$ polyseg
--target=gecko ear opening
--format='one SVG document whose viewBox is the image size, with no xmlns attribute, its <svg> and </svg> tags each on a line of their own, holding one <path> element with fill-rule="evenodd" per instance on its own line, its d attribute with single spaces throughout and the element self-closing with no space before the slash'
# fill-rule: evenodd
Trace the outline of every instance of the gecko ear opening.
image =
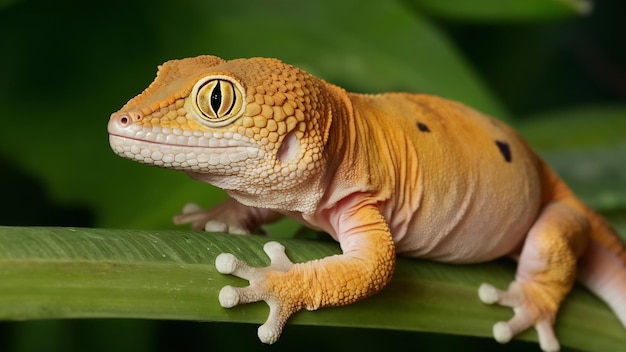
<svg viewBox="0 0 626 352">
<path fill-rule="evenodd" d="M 283 164 L 290 162 L 296 155 L 299 149 L 299 140 L 296 138 L 295 130 L 288 133 L 283 140 L 281 145 L 276 155 L 278 160 Z"/>
<path fill-rule="evenodd" d="M 231 123 L 241 116 L 245 109 L 245 94 L 242 85 L 230 77 L 223 75 L 212 75 L 200 79 L 194 86 L 192 90 L 192 101 L 194 108 L 198 114 L 201 122 L 211 127 L 222 127 Z"/>
</svg>

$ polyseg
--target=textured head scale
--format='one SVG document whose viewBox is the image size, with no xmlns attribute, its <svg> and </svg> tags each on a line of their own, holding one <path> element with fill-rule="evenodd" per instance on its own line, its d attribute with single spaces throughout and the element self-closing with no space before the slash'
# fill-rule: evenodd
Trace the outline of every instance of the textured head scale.
<svg viewBox="0 0 626 352">
<path fill-rule="evenodd" d="M 111 116 L 109 128 L 111 146 L 119 155 L 148 164 L 186 171 L 221 188 L 248 193 L 292 188 L 323 169 L 324 149 L 336 103 L 329 89 L 338 89 L 299 69 L 274 59 L 256 58 L 225 61 L 212 55 L 192 58 L 168 61 L 160 67 L 155 81 L 142 93 L 128 102 L 122 109 Z M 238 176 L 229 179 L 223 176 Z"/>
</svg>

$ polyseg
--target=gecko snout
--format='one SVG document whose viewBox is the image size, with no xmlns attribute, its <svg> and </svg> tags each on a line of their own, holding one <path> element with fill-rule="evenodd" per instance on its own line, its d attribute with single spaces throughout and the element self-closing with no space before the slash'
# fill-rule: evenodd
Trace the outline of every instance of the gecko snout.
<svg viewBox="0 0 626 352">
<path fill-rule="evenodd" d="M 143 116 L 140 112 L 132 111 L 121 111 L 112 114 L 109 121 L 108 126 L 108 132 L 114 134 L 129 127 L 138 122 L 142 120 Z"/>
<path fill-rule="evenodd" d="M 141 120 L 142 120 L 142 113 L 138 111 L 118 111 L 120 112 L 113 113 L 111 116 L 110 121 L 117 120 L 117 123 L 121 124 L 123 126 L 128 126 L 132 124 Z"/>
</svg>

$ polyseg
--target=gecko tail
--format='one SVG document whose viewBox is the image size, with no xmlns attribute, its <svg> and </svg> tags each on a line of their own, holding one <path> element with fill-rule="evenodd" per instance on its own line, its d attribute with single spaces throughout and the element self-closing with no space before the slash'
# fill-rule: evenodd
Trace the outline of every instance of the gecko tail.
<svg viewBox="0 0 626 352">
<path fill-rule="evenodd" d="M 588 217 L 591 224 L 591 241 L 580 259 L 579 280 L 610 307 L 616 315 L 624 327 L 626 327 L 626 246 L 618 234 L 604 219 L 589 209 Z"/>
</svg>

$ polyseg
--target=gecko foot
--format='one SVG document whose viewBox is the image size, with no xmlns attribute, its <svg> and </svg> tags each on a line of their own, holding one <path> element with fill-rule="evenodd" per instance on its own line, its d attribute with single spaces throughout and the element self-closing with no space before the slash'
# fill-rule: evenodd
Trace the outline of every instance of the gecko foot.
<svg viewBox="0 0 626 352">
<path fill-rule="evenodd" d="M 188 203 L 183 208 L 181 214 L 175 216 L 173 220 L 175 224 L 183 224 L 190 223 L 193 230 L 203 230 L 207 232 L 217 232 L 241 235 L 248 235 L 252 233 L 238 218 L 239 213 L 231 211 L 229 212 L 219 208 L 207 209 L 203 209 L 194 203 Z"/>
<path fill-rule="evenodd" d="M 262 300 L 270 306 L 270 313 L 266 322 L 258 330 L 258 337 L 263 343 L 271 344 L 277 341 L 287 320 L 293 313 L 301 308 L 297 301 L 290 302 L 287 297 L 282 297 L 278 295 L 276 284 L 281 282 L 279 278 L 270 279 L 269 277 L 276 273 L 286 273 L 294 265 L 285 253 L 285 247 L 276 242 L 269 242 L 264 245 L 264 250 L 271 260 L 270 266 L 263 268 L 253 268 L 229 253 L 223 253 L 218 256 L 215 263 L 218 272 L 225 274 L 231 274 L 249 281 L 250 285 L 246 287 L 240 287 L 226 286 L 222 288 L 219 294 L 220 305 L 225 308 L 230 308 L 240 304 L 255 302 Z"/>
<path fill-rule="evenodd" d="M 497 304 L 508 307 L 512 307 L 515 313 L 512 319 L 506 322 L 497 322 L 493 327 L 493 333 L 495 340 L 501 343 L 507 343 L 516 335 L 534 325 L 538 335 L 540 346 L 543 351 L 559 351 L 560 347 L 558 340 L 554 334 L 553 324 L 555 312 L 540 304 L 541 300 L 537 298 L 537 290 L 533 290 L 530 283 L 521 284 L 513 281 L 507 290 L 500 290 L 489 284 L 483 283 L 479 288 L 479 297 L 482 302 L 488 304 Z"/>
</svg>

